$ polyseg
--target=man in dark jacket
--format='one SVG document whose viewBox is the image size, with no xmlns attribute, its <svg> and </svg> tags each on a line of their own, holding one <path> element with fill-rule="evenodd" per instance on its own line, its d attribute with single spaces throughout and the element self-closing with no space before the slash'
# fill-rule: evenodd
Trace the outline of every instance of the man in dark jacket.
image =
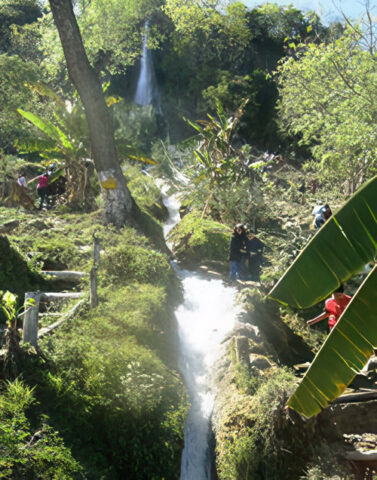
<svg viewBox="0 0 377 480">
<path fill-rule="evenodd" d="M 231 238 L 229 255 L 230 265 L 230 280 L 233 281 L 239 279 L 239 278 L 243 280 L 245 276 L 245 266 L 247 255 L 247 239 L 245 231 L 245 228 L 243 224 L 237 224 L 234 228 L 233 233 Z"/>
<path fill-rule="evenodd" d="M 261 240 L 256 237 L 254 231 L 247 231 L 247 241 L 248 263 L 248 279 L 256 282 L 260 282 L 260 277 L 261 265 L 263 261 L 263 253 L 265 245 Z"/>
</svg>

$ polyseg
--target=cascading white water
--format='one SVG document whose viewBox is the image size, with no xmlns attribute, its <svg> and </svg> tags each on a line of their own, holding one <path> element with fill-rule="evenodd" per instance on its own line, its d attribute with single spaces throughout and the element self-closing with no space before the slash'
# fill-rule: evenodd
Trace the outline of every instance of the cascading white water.
<svg viewBox="0 0 377 480">
<path fill-rule="evenodd" d="M 147 48 L 149 25 L 146 21 L 145 28 L 145 34 L 143 38 L 143 43 L 140 67 L 140 72 L 137 84 L 134 100 L 135 103 L 142 106 L 153 105 L 158 113 L 160 113 L 160 100 L 154 76 L 154 71 L 152 55 L 151 51 Z"/>
<path fill-rule="evenodd" d="M 184 302 L 176 311 L 180 341 L 180 367 L 190 395 L 191 407 L 185 426 L 184 447 L 181 463 L 181 480 L 210 480 L 212 476 L 211 468 L 212 462 L 210 447 L 210 421 L 214 403 L 214 395 L 209 386 L 209 378 L 211 370 L 218 355 L 220 345 L 226 334 L 234 327 L 239 309 L 235 304 L 236 289 L 224 285 L 221 280 L 214 279 L 210 280 L 199 274 L 183 270 L 174 265 L 175 269 L 183 282 L 184 290 Z M 179 202 L 173 197 L 165 197 L 164 202 L 169 211 L 169 218 L 164 227 L 165 236 L 179 220 Z"/>
</svg>

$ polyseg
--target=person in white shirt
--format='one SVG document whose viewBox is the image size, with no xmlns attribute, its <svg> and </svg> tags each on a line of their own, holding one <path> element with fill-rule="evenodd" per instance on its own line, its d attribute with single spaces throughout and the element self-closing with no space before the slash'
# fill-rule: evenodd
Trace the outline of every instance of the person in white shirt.
<svg viewBox="0 0 377 480">
<path fill-rule="evenodd" d="M 27 184 L 25 176 L 24 177 L 23 173 L 20 173 L 20 174 L 17 180 L 18 185 L 22 186 L 20 187 L 25 187 L 26 189 L 27 185 Z"/>
</svg>

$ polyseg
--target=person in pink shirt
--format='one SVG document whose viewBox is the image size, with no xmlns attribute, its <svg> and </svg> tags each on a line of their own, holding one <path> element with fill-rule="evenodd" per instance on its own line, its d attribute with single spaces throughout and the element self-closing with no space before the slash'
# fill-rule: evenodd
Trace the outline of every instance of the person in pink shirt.
<svg viewBox="0 0 377 480">
<path fill-rule="evenodd" d="M 37 189 L 38 196 L 40 197 L 40 204 L 38 208 L 40 211 L 42 208 L 44 203 L 46 203 L 46 207 L 49 207 L 48 188 L 48 175 L 45 171 L 41 176 L 37 177 L 38 180 Z"/>
</svg>

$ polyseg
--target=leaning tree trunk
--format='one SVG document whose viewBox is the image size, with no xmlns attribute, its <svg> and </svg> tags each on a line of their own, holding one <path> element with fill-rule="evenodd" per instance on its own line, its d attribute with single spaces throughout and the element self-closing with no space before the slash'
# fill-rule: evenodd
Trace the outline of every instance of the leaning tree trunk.
<svg viewBox="0 0 377 480">
<path fill-rule="evenodd" d="M 130 221 L 137 209 L 136 205 L 129 191 L 120 167 L 115 146 L 113 126 L 111 116 L 106 104 L 99 79 L 90 64 L 87 57 L 80 32 L 74 14 L 71 0 L 50 0 L 50 4 L 55 23 L 58 30 L 64 53 L 70 78 L 77 90 L 84 106 L 88 124 L 93 158 L 103 194 L 107 221 L 121 227 L 126 221 Z"/>
</svg>

